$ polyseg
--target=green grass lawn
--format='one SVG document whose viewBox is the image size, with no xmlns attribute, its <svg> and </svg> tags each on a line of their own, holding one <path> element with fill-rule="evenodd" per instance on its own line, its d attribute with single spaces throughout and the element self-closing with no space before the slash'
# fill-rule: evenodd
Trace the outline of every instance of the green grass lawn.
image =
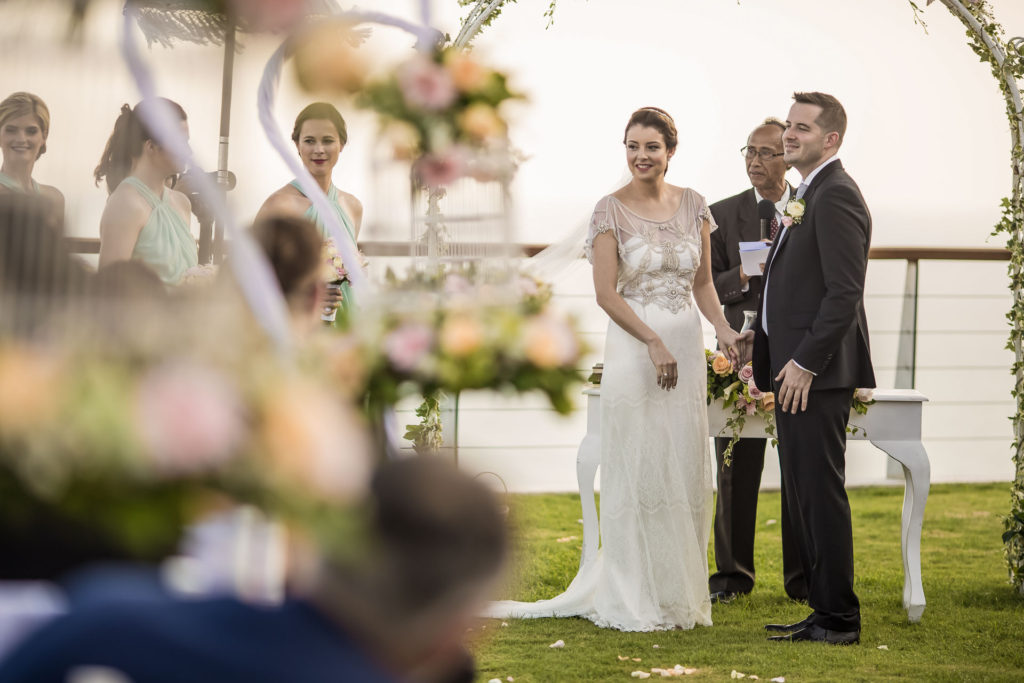
<svg viewBox="0 0 1024 683">
<path fill-rule="evenodd" d="M 512 676 L 517 683 L 536 681 L 581 681 L 632 680 L 631 671 L 679 665 L 699 669 L 685 679 L 729 680 L 733 669 L 764 681 L 781 676 L 787 681 L 1024 681 L 1024 598 L 1012 592 L 1002 557 L 1002 516 L 1009 507 L 1009 485 L 934 485 L 927 504 L 922 542 L 922 573 L 927 606 L 920 624 L 908 624 L 902 604 L 903 572 L 900 545 L 901 487 L 850 490 L 853 515 L 857 590 L 862 610 L 861 645 L 841 648 L 811 643 L 774 643 L 766 641 L 765 622 L 794 622 L 808 615 L 808 607 L 789 601 L 782 588 L 780 523 L 780 497 L 776 491 L 760 494 L 756 554 L 758 581 L 753 593 L 729 604 L 713 606 L 714 626 L 685 631 L 630 634 L 601 629 L 582 619 L 511 620 L 506 627 L 491 619 L 471 634 L 481 681 Z M 510 495 L 510 516 L 517 531 L 517 548 L 506 597 L 528 601 L 551 597 L 562 591 L 576 573 L 582 536 L 579 497 L 570 494 Z M 562 650 L 547 647 L 561 638 L 566 644 Z M 641 662 L 619 661 L 618 657 L 640 658 Z"/>
</svg>

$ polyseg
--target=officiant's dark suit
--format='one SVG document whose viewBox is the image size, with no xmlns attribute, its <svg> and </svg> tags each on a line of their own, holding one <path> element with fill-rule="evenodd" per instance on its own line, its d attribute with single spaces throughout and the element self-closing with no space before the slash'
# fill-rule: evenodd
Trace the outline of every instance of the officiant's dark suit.
<svg viewBox="0 0 1024 683">
<path fill-rule="evenodd" d="M 783 230 L 773 245 L 765 271 L 765 285 L 756 323 L 753 361 L 756 385 L 776 390 L 776 415 L 782 476 L 787 488 L 789 513 L 801 531 L 802 557 L 808 588 L 808 605 L 815 611 L 803 622 L 792 625 L 790 639 L 856 643 L 860 628 L 859 602 L 853 588 L 853 554 L 850 510 L 845 488 L 845 448 L 851 396 L 856 387 L 875 387 L 863 295 L 871 232 L 871 217 L 861 193 L 838 159 L 820 166 L 836 154 L 845 129 L 845 111 L 832 97 L 843 119 L 839 131 L 815 140 L 817 121 L 806 112 L 822 111 L 802 102 L 798 95 L 790 113 L 790 127 L 785 135 L 786 157 L 810 182 L 801 194 L 807 205 L 801 221 Z M 810 378 L 806 410 L 785 413 L 781 393 L 788 393 L 776 379 L 786 367 L 788 378 Z"/>
<path fill-rule="evenodd" d="M 744 323 L 744 311 L 756 311 L 762 286 L 762 278 L 758 272 L 747 278 L 741 271 L 739 242 L 754 242 L 762 238 L 757 204 L 767 193 L 772 199 L 787 200 L 795 190 L 785 181 L 787 166 L 781 158 L 783 122 L 770 118 L 752 131 L 743 150 L 746 170 L 753 187 L 710 205 L 710 210 L 719 228 L 711 234 L 711 266 L 715 288 L 724 308 L 725 317 L 733 329 L 740 330 Z M 741 439 L 734 444 L 731 465 L 725 465 L 724 454 L 730 439 L 716 437 L 717 491 L 714 523 L 715 571 L 709 578 L 709 591 L 713 599 L 726 600 L 736 593 L 749 593 L 755 584 L 754 544 L 757 502 L 764 462 L 766 439 Z M 781 522 L 785 590 L 791 598 L 804 600 L 807 594 L 796 536 L 786 506 L 786 492 L 783 486 Z"/>
</svg>

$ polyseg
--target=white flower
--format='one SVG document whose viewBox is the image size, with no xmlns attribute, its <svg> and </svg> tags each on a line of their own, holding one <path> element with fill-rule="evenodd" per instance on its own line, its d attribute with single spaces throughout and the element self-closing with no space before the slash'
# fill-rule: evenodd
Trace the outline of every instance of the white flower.
<svg viewBox="0 0 1024 683">
<path fill-rule="evenodd" d="M 790 200 L 786 206 L 786 212 L 794 218 L 795 220 L 803 217 L 805 210 L 804 203 L 798 200 Z"/>
</svg>

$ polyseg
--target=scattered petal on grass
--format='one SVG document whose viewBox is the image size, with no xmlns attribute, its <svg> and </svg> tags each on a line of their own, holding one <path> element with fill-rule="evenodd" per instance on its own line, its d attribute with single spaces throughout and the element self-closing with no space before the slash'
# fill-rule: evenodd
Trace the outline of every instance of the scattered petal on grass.
<svg viewBox="0 0 1024 683">
<path fill-rule="evenodd" d="M 876 647 L 878 648 L 876 649 L 883 650 L 889 650 L 888 646 L 886 645 L 881 645 Z"/>
<path fill-rule="evenodd" d="M 549 648 L 564 648 L 565 644 L 563 640 L 560 639 L 550 645 L 549 644 Z"/>
<path fill-rule="evenodd" d="M 773 525 L 777 523 L 777 520 L 773 519 L 770 519 L 766 521 L 766 525 Z"/>
<path fill-rule="evenodd" d="M 683 670 L 684 675 L 690 675 L 695 673 L 699 670 L 696 668 L 685 667 L 681 669 Z"/>
<path fill-rule="evenodd" d="M 756 675 L 750 675 L 747 677 L 751 680 L 759 680 L 759 677 Z"/>
<path fill-rule="evenodd" d="M 785 677 L 780 676 L 771 679 L 771 683 L 785 683 L 786 681 Z"/>
<path fill-rule="evenodd" d="M 556 542 L 561 543 L 566 543 L 577 539 L 577 536 L 565 536 L 567 537 L 563 537 L 556 539 Z"/>
<path fill-rule="evenodd" d="M 633 658 L 631 658 L 631 661 L 638 662 L 642 661 L 641 660 L 641 658 L 637 657 Z"/>
<path fill-rule="evenodd" d="M 632 678 L 647 679 L 651 677 L 651 674 L 648 672 L 638 670 L 632 672 L 631 675 Z"/>
<path fill-rule="evenodd" d="M 746 674 L 739 672 L 735 670 L 732 670 L 731 673 L 730 678 L 733 679 L 742 679 L 746 677 Z"/>
<path fill-rule="evenodd" d="M 652 645 L 653 649 L 660 649 L 660 645 L 656 644 Z"/>
<path fill-rule="evenodd" d="M 576 521 L 580 524 L 583 524 L 584 522 L 584 520 L 583 519 L 579 519 Z"/>
<path fill-rule="evenodd" d="M 617 659 L 620 661 L 628 661 L 630 658 L 627 656 L 617 655 Z"/>
<path fill-rule="evenodd" d="M 501 622 L 501 627 L 508 627 L 509 625 L 509 623 L 507 622 Z"/>
<path fill-rule="evenodd" d="M 501 680 L 497 678 L 493 678 L 488 681 L 488 683 L 502 683 L 502 681 Z"/>
<path fill-rule="evenodd" d="M 508 676 L 506 680 L 509 683 L 513 683 L 515 679 L 511 676 Z"/>
</svg>

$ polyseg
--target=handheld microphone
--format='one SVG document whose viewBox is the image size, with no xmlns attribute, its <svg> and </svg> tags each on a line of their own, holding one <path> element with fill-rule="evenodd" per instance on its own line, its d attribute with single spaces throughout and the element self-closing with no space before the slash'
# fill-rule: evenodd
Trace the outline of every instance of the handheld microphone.
<svg viewBox="0 0 1024 683">
<path fill-rule="evenodd" d="M 776 210 L 775 205 L 770 199 L 762 199 L 758 204 L 758 211 L 760 227 L 760 240 L 766 240 L 769 236 L 769 227 L 772 219 L 775 218 Z"/>
</svg>

